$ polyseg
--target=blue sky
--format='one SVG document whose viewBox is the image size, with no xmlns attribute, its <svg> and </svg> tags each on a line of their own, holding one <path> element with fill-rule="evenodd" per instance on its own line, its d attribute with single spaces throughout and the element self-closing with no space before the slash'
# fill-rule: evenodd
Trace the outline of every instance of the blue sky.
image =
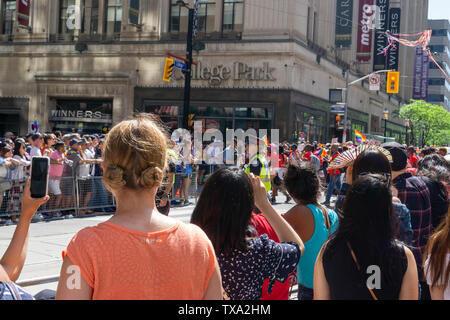
<svg viewBox="0 0 450 320">
<path fill-rule="evenodd" d="M 450 20 L 450 0 L 429 0 L 429 9 L 428 18 L 431 19 L 446 19 Z"/>
</svg>

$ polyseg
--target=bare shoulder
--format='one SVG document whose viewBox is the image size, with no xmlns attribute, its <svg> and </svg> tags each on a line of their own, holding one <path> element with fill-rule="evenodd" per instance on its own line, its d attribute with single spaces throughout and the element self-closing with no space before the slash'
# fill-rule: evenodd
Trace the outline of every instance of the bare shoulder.
<svg viewBox="0 0 450 320">
<path fill-rule="evenodd" d="M 410 249 L 406 246 L 403 246 L 406 256 L 408 259 L 409 260 L 413 259 L 415 262 L 415 258 L 414 255 Z"/>
<path fill-rule="evenodd" d="M 303 216 L 310 214 L 310 210 L 305 206 L 300 205 L 296 205 L 287 212 L 284 216 L 287 220 L 291 219 L 300 218 Z"/>
</svg>

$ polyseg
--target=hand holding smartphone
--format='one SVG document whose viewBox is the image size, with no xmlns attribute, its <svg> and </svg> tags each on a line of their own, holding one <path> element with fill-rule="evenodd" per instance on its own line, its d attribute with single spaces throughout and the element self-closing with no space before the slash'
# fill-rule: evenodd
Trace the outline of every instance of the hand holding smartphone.
<svg viewBox="0 0 450 320">
<path fill-rule="evenodd" d="M 48 192 L 49 169 L 50 165 L 50 159 L 47 157 L 32 157 L 31 174 L 31 187 L 30 185 L 31 198 L 43 198 L 47 196 Z"/>
</svg>

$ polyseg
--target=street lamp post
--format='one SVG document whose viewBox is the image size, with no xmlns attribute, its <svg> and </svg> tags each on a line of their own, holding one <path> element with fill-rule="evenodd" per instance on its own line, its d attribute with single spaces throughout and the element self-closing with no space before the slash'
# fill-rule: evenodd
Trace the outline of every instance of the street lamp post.
<svg viewBox="0 0 450 320">
<path fill-rule="evenodd" d="M 312 128 L 313 126 L 314 118 L 315 117 L 311 116 L 308 121 L 309 123 L 308 138 L 308 142 L 310 143 L 311 141 L 310 140 Z"/>
<path fill-rule="evenodd" d="M 409 126 L 410 124 L 409 125 L 410 120 L 408 118 L 406 119 L 405 120 L 405 128 L 406 132 L 405 139 L 405 143 L 408 147 L 409 146 L 408 131 Z"/>
<path fill-rule="evenodd" d="M 423 149 L 424 146 L 424 132 L 426 127 L 424 126 L 426 125 L 422 125 L 422 130 L 421 145 Z"/>
<path fill-rule="evenodd" d="M 178 0 L 176 5 L 182 6 L 188 9 L 188 24 L 186 57 L 187 61 L 186 63 L 185 80 L 184 97 L 183 120 L 183 128 L 188 130 L 188 120 L 190 105 L 191 82 L 192 64 L 193 39 L 193 29 L 195 9 L 191 8 L 182 0 Z"/>
<path fill-rule="evenodd" d="M 389 111 L 386 109 L 385 109 L 383 114 L 385 123 L 384 128 L 384 142 L 388 141 L 386 140 L 387 130 L 387 122 L 389 114 Z"/>
</svg>

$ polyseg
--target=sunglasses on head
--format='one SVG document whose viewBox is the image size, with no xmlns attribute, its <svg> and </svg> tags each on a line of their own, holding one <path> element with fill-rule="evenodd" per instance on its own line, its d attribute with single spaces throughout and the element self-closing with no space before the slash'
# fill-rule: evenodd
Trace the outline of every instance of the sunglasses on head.
<svg viewBox="0 0 450 320">
<path fill-rule="evenodd" d="M 378 173 L 365 172 L 361 173 L 357 176 L 360 177 L 370 175 L 375 178 L 376 178 L 389 185 L 391 181 L 391 174 L 385 173 Z"/>
</svg>

